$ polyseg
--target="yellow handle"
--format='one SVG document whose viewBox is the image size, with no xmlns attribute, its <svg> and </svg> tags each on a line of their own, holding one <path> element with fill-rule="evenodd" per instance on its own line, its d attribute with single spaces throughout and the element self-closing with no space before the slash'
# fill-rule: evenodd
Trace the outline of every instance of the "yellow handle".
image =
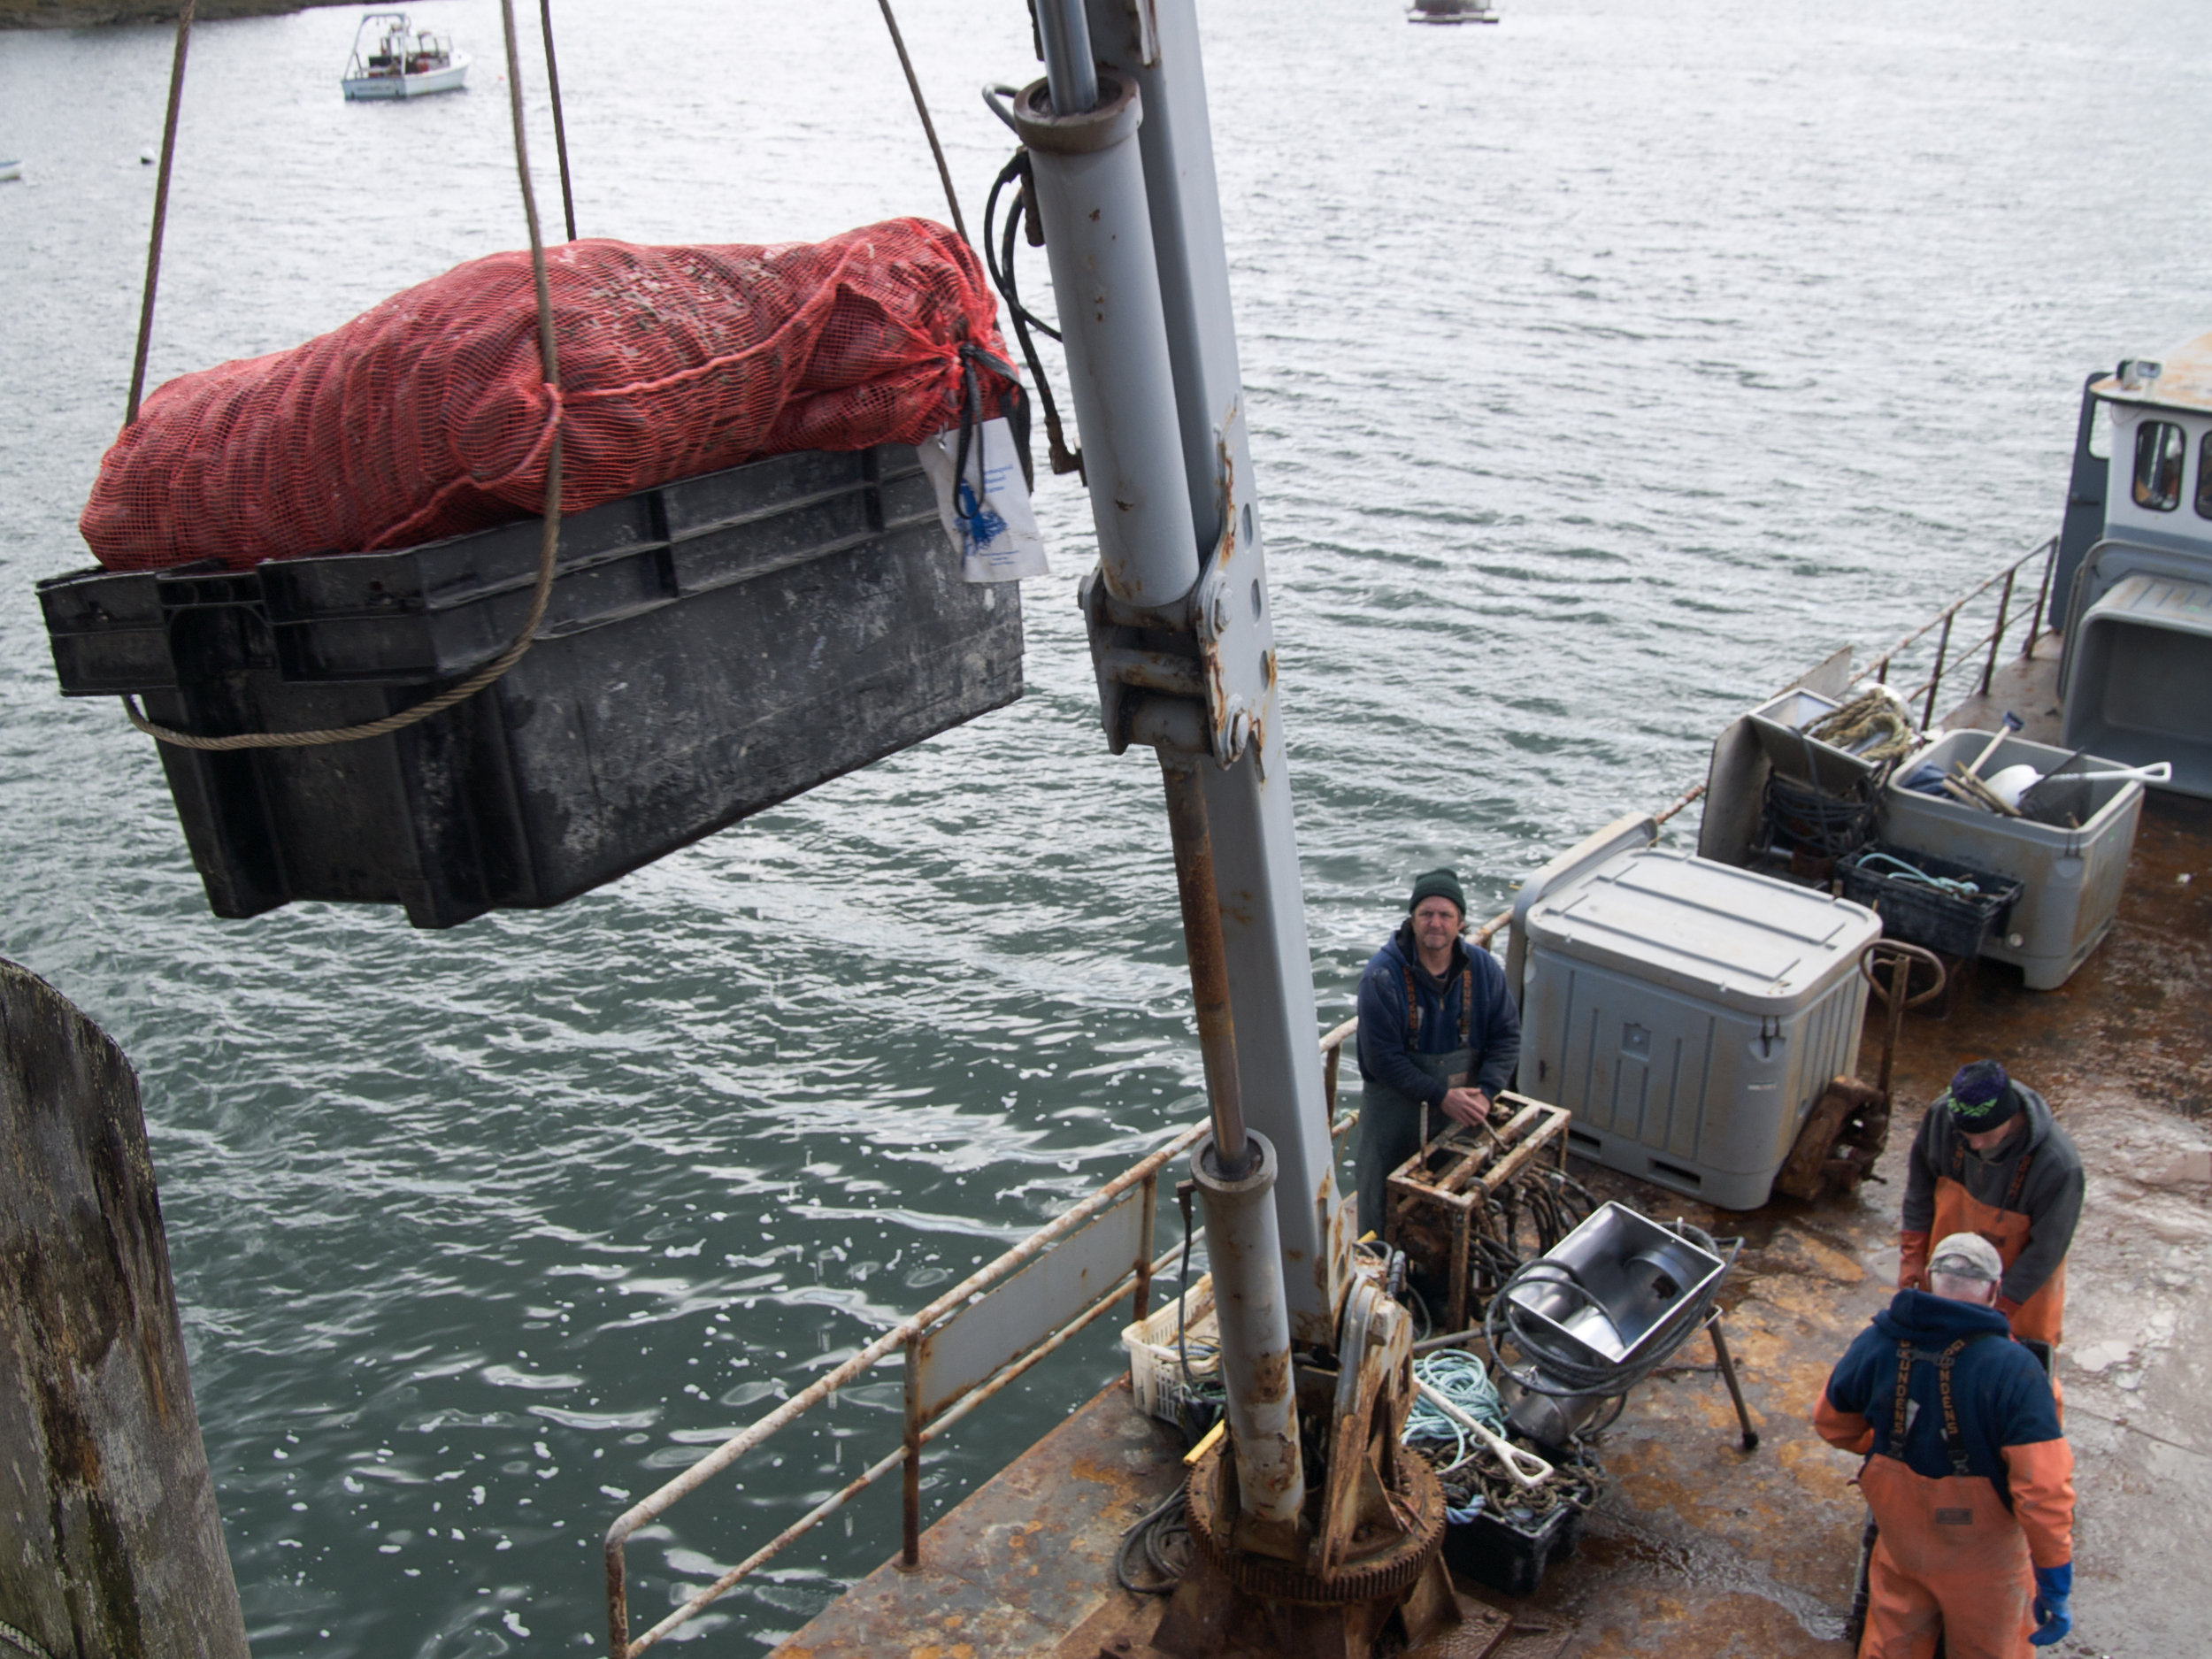
<svg viewBox="0 0 2212 1659">
<path fill-rule="evenodd" d="M 1226 1430 L 1225 1416 L 1212 1427 L 1185 1455 L 1183 1461 L 1187 1465 L 1194 1465 L 1214 1444 L 1224 1437 Z"/>
</svg>

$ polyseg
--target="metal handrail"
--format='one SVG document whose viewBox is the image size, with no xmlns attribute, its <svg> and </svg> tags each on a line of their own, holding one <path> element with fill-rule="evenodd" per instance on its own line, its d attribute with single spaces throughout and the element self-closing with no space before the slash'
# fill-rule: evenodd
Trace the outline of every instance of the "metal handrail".
<svg viewBox="0 0 2212 1659">
<path fill-rule="evenodd" d="M 933 1325 L 1045 1252 L 1047 1247 L 1079 1231 L 1135 1191 L 1149 1212 L 1160 1170 L 1210 1131 L 1210 1121 L 1202 1121 L 1178 1133 L 1172 1140 L 901 1324 L 883 1333 L 838 1367 L 625 1512 L 608 1530 L 605 1547 L 611 1659 L 635 1659 L 895 1468 L 905 1464 L 908 1475 L 901 1560 L 907 1569 L 918 1565 L 918 1476 L 920 1449 L 1094 1322 L 1119 1301 L 1132 1298 L 1133 1320 L 1145 1317 L 1150 1279 L 1171 1269 L 1183 1247 L 1173 1247 L 1118 1281 L 1069 1323 L 1014 1357 L 931 1422 L 920 1423 L 914 1349 Z M 906 1430 L 902 1443 L 635 1640 L 628 1639 L 625 1544 L 636 1531 L 894 1352 L 903 1350 L 907 1367 Z M 1357 1111 L 1339 1121 L 1334 1112 L 1337 1048 L 1357 1023 L 1355 1019 L 1322 1038 L 1333 1139 L 1340 1138 L 1357 1122 Z M 1202 1226 L 1192 1234 L 1193 1244 L 1205 1235 Z"/>
<path fill-rule="evenodd" d="M 918 1471 L 921 1449 L 1126 1297 L 1139 1320 L 1145 1316 L 1151 1277 L 1172 1263 L 1176 1250 L 1141 1263 L 1063 1327 L 1015 1356 L 929 1424 L 919 1422 L 920 1402 L 913 1382 L 918 1346 L 933 1327 L 1134 1194 L 1150 1213 L 1160 1169 L 1192 1147 L 1211 1126 L 1204 1122 L 1193 1125 L 910 1317 L 873 1340 L 847 1361 L 624 1512 L 605 1534 L 605 1561 L 611 1659 L 635 1659 L 856 1495 L 903 1463 L 908 1473 L 902 1563 L 910 1567 L 918 1561 Z M 634 1640 L 628 1635 L 625 1545 L 635 1532 L 895 1351 L 904 1353 L 909 1376 L 904 1443 Z"/>
<path fill-rule="evenodd" d="M 1928 678 L 1901 695 L 1906 701 L 1923 699 L 1921 724 L 1924 730 L 1932 726 L 1940 689 L 1949 662 L 1954 626 L 1963 609 L 2001 582 L 1995 618 L 1989 631 L 1963 649 L 1966 652 L 1989 647 L 1981 670 L 1979 695 L 1989 692 L 2002 642 L 2012 621 L 2016 578 L 2021 570 L 2039 557 L 2045 563 L 2020 657 L 2030 657 L 2043 628 L 2058 542 L 2055 534 L 2040 542 L 1968 592 L 1958 596 L 1930 619 L 1870 661 L 1857 678 L 1863 681 L 1871 675 L 1876 684 L 1886 685 L 1897 656 L 1931 633 L 1939 630 L 1934 662 Z"/>
</svg>

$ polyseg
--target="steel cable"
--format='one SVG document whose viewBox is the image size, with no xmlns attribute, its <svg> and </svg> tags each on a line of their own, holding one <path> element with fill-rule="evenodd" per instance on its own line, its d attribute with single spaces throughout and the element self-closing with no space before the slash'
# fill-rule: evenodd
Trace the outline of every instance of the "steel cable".
<svg viewBox="0 0 2212 1659">
<path fill-rule="evenodd" d="M 179 16 L 142 293 L 142 310 L 133 369 L 127 402 L 126 427 L 136 420 L 140 409 L 149 351 L 180 106 L 180 100 L 196 0 L 185 0 Z"/>
<path fill-rule="evenodd" d="M 131 724 L 163 743 L 201 751 L 312 747 L 361 741 L 407 728 L 464 702 L 503 677 L 529 650 L 548 605 L 557 558 L 562 469 L 560 424 L 563 411 L 555 327 L 541 226 L 529 170 L 513 0 L 501 0 L 515 157 L 528 230 L 536 304 L 541 366 L 547 398 L 547 479 L 539 561 L 531 604 L 521 627 L 505 649 L 467 679 L 405 710 L 356 726 L 289 733 L 250 733 L 211 737 L 181 732 L 150 721 L 140 711 L 134 695 L 120 698 Z M 192 11 L 188 0 L 173 69 L 170 134 L 165 142 L 164 173 L 165 180 L 185 60 L 184 32 Z M 161 219 L 157 203 L 140 352 L 150 318 L 154 278 L 159 257 Z"/>
<path fill-rule="evenodd" d="M 1115 1554 L 1114 1571 L 1117 1582 L 1127 1592 L 1142 1595 L 1171 1594 L 1182 1579 L 1194 1552 L 1187 1525 L 1187 1504 L 1185 1488 L 1179 1485 L 1172 1494 L 1125 1531 Z M 1148 1581 L 1135 1578 L 1130 1570 L 1140 1555 L 1153 1575 Z"/>
<path fill-rule="evenodd" d="M 921 88 L 894 14 L 890 0 L 878 1 L 938 170 L 956 231 L 964 242 L 972 243 L 964 226 L 949 169 Z"/>
</svg>

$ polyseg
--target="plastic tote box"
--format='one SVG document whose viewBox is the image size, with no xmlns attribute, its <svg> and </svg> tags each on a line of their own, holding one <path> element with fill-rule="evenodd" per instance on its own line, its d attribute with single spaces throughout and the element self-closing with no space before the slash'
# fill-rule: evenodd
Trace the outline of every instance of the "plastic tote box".
<svg viewBox="0 0 2212 1659">
<path fill-rule="evenodd" d="M 162 744 L 162 759 L 186 838 L 216 915 L 249 917 L 296 899 L 401 903 L 417 926 L 448 927 L 493 909 L 554 906 L 742 818 L 1016 699 L 1022 691 L 1019 590 L 966 583 L 914 449 L 889 445 L 865 452 L 798 452 L 656 488 L 563 518 L 550 602 L 532 648 L 501 680 L 465 702 L 398 733 L 330 746 L 211 752 Z M 526 619 L 540 558 L 541 525 L 532 520 L 403 550 L 145 572 L 80 572 L 38 584 L 61 688 L 73 696 L 138 692 L 155 722 L 203 734 L 340 727 L 404 710 L 496 656 Z"/>
<path fill-rule="evenodd" d="M 2089 810 L 2078 829 L 2004 817 L 1944 796 L 1931 796 L 1903 787 L 1901 780 L 1931 764 L 1945 774 L 1953 764 L 1970 764 L 1990 740 L 1991 733 L 1955 731 L 1899 764 L 1885 792 L 1882 838 L 1895 845 L 2016 879 L 2024 887 L 2000 933 L 1992 933 L 1980 955 L 2019 965 L 2028 989 L 2048 990 L 2062 986 L 2103 939 L 2116 912 L 2142 804 L 2144 785 L 2134 780 L 2109 780 L 2089 784 Z M 1987 778 L 2010 765 L 2027 764 L 2047 774 L 2070 759 L 2073 751 L 2008 736 L 1983 764 L 1980 775 Z M 2078 770 L 2110 770 L 2113 761 L 2085 757 Z"/>
<path fill-rule="evenodd" d="M 1878 916 L 1863 906 L 1682 852 L 1646 847 L 1619 854 L 1548 892 L 1527 910 L 1519 1089 L 1571 1110 L 1571 1146 L 1603 1164 L 1725 1210 L 1750 1210 L 1763 1204 L 1805 1118 L 1832 1078 L 1854 1072 L 1868 990 L 1856 958 L 1881 933 Z"/>
</svg>

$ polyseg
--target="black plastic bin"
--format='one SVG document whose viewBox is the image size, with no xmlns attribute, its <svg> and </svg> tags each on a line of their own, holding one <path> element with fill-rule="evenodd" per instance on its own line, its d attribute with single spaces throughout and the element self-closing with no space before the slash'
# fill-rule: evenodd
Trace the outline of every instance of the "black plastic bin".
<svg viewBox="0 0 2212 1659">
<path fill-rule="evenodd" d="M 1874 909 L 1882 919 L 1886 935 L 1955 957 L 1970 959 L 1978 956 L 1992 933 L 1998 932 L 2024 889 L 2022 882 L 1877 841 L 1855 854 L 1841 866 L 1843 896 Z M 1980 891 L 1975 895 L 1958 895 L 1916 881 L 1879 861 L 1894 857 L 1932 877 L 1973 882 Z"/>
<path fill-rule="evenodd" d="M 1570 1557 L 1580 1539 L 1584 1511 L 1562 1503 L 1529 1523 L 1520 1524 L 1485 1508 L 1468 1522 L 1448 1525 L 1441 1551 L 1450 1571 L 1510 1596 L 1534 1595 L 1551 1561 Z"/>
<path fill-rule="evenodd" d="M 295 899 L 399 902 L 417 926 L 448 927 L 493 909 L 554 906 L 746 816 L 1019 697 L 1023 638 L 1018 586 L 965 584 L 912 448 L 802 453 L 673 483 L 565 518 L 550 604 L 532 648 L 503 679 L 464 703 L 393 735 L 336 745 L 218 753 L 159 746 L 180 819 L 216 914 L 249 917 Z M 80 572 L 37 584 L 63 691 L 73 696 L 137 692 L 155 722 L 201 734 L 349 726 L 409 707 L 493 657 L 522 626 L 535 579 L 541 528 L 535 519 L 406 550 L 264 563 L 244 572 L 204 565 L 152 573 Z"/>
</svg>

